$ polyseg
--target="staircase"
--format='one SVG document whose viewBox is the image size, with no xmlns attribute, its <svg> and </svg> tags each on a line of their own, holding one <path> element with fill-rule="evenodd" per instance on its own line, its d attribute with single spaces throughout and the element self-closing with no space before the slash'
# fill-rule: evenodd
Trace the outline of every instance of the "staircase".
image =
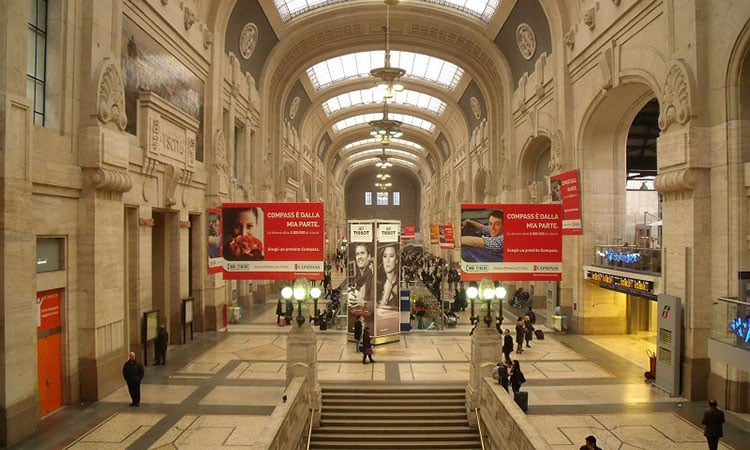
<svg viewBox="0 0 750 450">
<path fill-rule="evenodd" d="M 478 430 L 469 427 L 465 406 L 465 389 L 456 387 L 373 386 L 331 387 L 322 388 L 322 411 L 320 427 L 312 431 L 310 449 L 400 449 L 482 449 Z"/>
</svg>

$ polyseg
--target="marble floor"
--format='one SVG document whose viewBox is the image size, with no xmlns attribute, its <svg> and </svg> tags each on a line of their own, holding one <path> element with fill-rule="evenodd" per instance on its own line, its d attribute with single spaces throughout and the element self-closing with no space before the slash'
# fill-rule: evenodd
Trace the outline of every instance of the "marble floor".
<svg viewBox="0 0 750 450">
<path fill-rule="evenodd" d="M 147 366 L 140 408 L 130 407 L 126 386 L 93 405 L 67 406 L 43 419 L 38 434 L 11 448 L 45 449 L 255 449 L 254 440 L 283 396 L 286 365 L 286 338 L 290 327 L 275 326 L 275 301 L 253 307 L 224 332 L 198 334 L 187 345 L 171 345 L 166 366 Z M 523 388 L 529 392 L 529 417 L 554 449 L 578 449 L 588 434 L 596 435 L 602 449 L 705 449 L 707 444 L 698 425 L 705 403 L 665 396 L 642 378 L 649 361 L 645 350 L 654 348 L 653 335 L 587 337 L 557 333 L 541 325 L 546 332 L 546 340 L 535 340 L 523 354 L 513 354 L 522 364 L 527 380 Z M 469 378 L 470 332 L 468 313 L 463 313 L 456 328 L 439 331 L 417 331 L 401 335 L 400 341 L 377 346 L 374 355 L 377 363 L 364 365 L 342 329 L 318 330 L 319 383 L 426 383 L 465 384 Z M 750 449 L 750 416 L 729 414 L 721 449 Z"/>
</svg>

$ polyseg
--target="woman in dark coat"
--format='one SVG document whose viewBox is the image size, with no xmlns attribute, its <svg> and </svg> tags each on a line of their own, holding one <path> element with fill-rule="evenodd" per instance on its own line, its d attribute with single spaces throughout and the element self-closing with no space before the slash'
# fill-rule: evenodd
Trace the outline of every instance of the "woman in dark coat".
<svg viewBox="0 0 750 450">
<path fill-rule="evenodd" d="M 513 351 L 514 347 L 513 343 L 513 339 L 510 333 L 510 329 L 505 329 L 503 337 L 503 342 L 502 351 L 504 355 L 505 361 L 507 363 L 511 363 L 510 355 Z"/>
<path fill-rule="evenodd" d="M 374 363 L 372 356 L 373 351 L 371 341 L 370 331 L 369 327 L 365 327 L 363 332 L 362 341 L 363 356 L 362 363 L 367 364 L 366 360 L 369 356 L 369 361 Z"/>
<path fill-rule="evenodd" d="M 517 360 L 513 360 L 512 365 L 510 371 L 510 381 L 513 392 L 519 392 L 522 384 L 526 381 L 525 377 L 522 372 L 520 368 L 520 362 Z"/>
<path fill-rule="evenodd" d="M 362 316 L 357 316 L 357 320 L 355 321 L 353 331 L 353 335 L 355 342 L 355 352 L 359 352 L 359 349 L 361 341 L 363 328 L 362 322 Z"/>
</svg>

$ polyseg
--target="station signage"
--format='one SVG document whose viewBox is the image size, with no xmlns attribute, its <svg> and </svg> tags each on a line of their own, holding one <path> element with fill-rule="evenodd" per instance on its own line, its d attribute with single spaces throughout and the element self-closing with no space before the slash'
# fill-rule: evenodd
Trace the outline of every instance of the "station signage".
<svg viewBox="0 0 750 450">
<path fill-rule="evenodd" d="M 654 285 L 653 281 L 606 273 L 590 270 L 586 270 L 586 279 L 598 283 L 600 287 L 628 294 L 636 295 L 654 300 L 658 297 L 654 292 Z"/>
</svg>

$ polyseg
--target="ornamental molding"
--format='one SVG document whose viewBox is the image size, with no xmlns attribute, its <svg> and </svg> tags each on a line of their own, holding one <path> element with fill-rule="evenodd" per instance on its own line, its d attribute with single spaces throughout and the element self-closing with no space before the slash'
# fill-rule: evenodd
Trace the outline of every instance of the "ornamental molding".
<svg viewBox="0 0 750 450">
<path fill-rule="evenodd" d="M 669 128 L 671 124 L 676 123 L 683 125 L 689 121 L 691 113 L 691 81 L 689 69 L 681 60 L 675 61 L 667 73 L 660 102 L 660 112 L 658 120 L 658 124 L 661 131 L 665 131 Z"/>
<path fill-rule="evenodd" d="M 99 168 L 88 171 L 88 179 L 91 184 L 96 190 L 101 191 L 119 193 L 127 192 L 131 189 L 133 184 L 131 178 L 127 172 L 114 170 L 106 168 Z"/>
<path fill-rule="evenodd" d="M 240 54 L 243 59 L 248 60 L 253 54 L 256 48 L 258 37 L 258 28 L 254 23 L 250 22 L 245 25 L 241 31 L 239 38 L 239 44 Z"/>
<path fill-rule="evenodd" d="M 197 21 L 197 16 L 190 8 L 186 7 L 184 9 L 184 26 L 186 31 L 190 29 L 195 22 Z"/>
<path fill-rule="evenodd" d="M 535 53 L 537 44 L 535 34 L 531 26 L 525 23 L 518 24 L 516 31 L 516 43 L 520 53 L 524 59 L 531 60 Z"/>
<path fill-rule="evenodd" d="M 658 174 L 654 181 L 654 186 L 657 191 L 663 194 L 670 194 L 691 191 L 695 188 L 700 176 L 699 169 L 688 168 L 681 169 Z"/>
<path fill-rule="evenodd" d="M 124 86 L 118 65 L 113 62 L 111 58 L 107 57 L 99 64 L 97 80 L 97 97 L 96 110 L 98 120 L 104 125 L 110 122 L 115 123 L 119 130 L 123 131 L 127 125 L 127 118 L 125 110 L 125 103 Z"/>
<path fill-rule="evenodd" d="M 222 130 L 217 130 L 214 136 L 214 161 L 213 166 L 221 172 L 226 173 L 228 169 L 228 164 L 226 156 L 226 147 L 224 134 Z"/>
</svg>

